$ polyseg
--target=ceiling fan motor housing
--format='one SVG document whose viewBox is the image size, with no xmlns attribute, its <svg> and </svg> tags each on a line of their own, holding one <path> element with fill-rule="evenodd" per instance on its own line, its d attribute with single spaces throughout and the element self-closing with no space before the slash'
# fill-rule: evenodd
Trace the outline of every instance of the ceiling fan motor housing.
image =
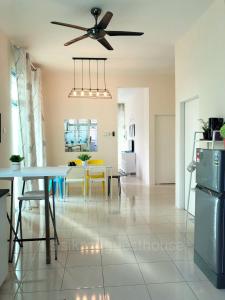
<svg viewBox="0 0 225 300">
<path fill-rule="evenodd" d="M 95 26 L 95 27 L 88 29 L 87 32 L 90 38 L 91 37 L 92 39 L 96 39 L 98 40 L 104 37 L 106 34 L 104 30 L 100 29 Z"/>
<path fill-rule="evenodd" d="M 95 7 L 91 9 L 91 14 L 95 17 L 99 17 L 102 11 L 100 8 Z"/>
</svg>

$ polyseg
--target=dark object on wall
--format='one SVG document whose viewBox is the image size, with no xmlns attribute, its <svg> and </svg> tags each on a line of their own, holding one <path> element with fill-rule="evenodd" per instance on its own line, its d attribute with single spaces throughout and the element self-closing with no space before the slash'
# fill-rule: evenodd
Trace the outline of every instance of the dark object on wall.
<svg viewBox="0 0 225 300">
<path fill-rule="evenodd" d="M 209 127 L 211 131 L 211 140 L 213 137 L 213 131 L 219 131 L 221 127 L 222 127 L 224 123 L 224 119 L 222 118 L 209 118 Z M 222 140 L 222 139 L 219 132 L 215 134 L 215 140 Z"/>
<path fill-rule="evenodd" d="M 128 143 L 128 147 L 130 152 L 135 152 L 135 145 L 134 140 L 129 140 Z"/>
<path fill-rule="evenodd" d="M 115 137 L 115 131 L 112 131 L 112 136 Z"/>
</svg>

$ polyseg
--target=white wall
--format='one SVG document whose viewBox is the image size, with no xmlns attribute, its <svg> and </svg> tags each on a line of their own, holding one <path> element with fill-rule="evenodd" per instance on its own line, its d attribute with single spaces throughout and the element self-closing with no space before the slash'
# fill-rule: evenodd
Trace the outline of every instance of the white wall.
<svg viewBox="0 0 225 300">
<path fill-rule="evenodd" d="M 188 99 L 199 98 L 199 117 L 205 119 L 212 117 L 225 117 L 225 90 L 224 86 L 225 80 L 225 4 L 224 0 L 215 0 L 210 7 L 192 27 L 177 43 L 175 49 L 176 90 L 176 144 L 177 157 L 176 162 L 176 180 L 177 184 L 176 197 L 176 203 L 178 207 L 184 208 L 184 193 L 183 178 L 184 160 L 183 137 L 184 130 L 183 125 L 183 117 L 184 113 L 181 103 Z"/>
<path fill-rule="evenodd" d="M 175 110 L 175 89 L 174 74 L 153 74 L 142 72 L 130 73 L 119 73 L 113 74 L 108 71 L 107 76 L 108 87 L 112 93 L 113 100 L 84 100 L 68 99 L 67 95 L 71 89 L 73 84 L 73 72 L 62 72 L 58 70 L 43 69 L 43 87 L 45 106 L 47 141 L 48 164 L 63 164 L 72 158 L 77 154 L 64 152 L 63 127 L 63 120 L 71 117 L 76 118 L 80 117 L 84 118 L 88 117 L 98 119 L 99 123 L 99 151 L 93 157 L 103 157 L 108 163 L 112 164 L 117 170 L 117 137 L 103 137 L 103 131 L 112 131 L 117 129 L 117 91 L 119 87 L 149 87 L 150 91 L 150 117 L 149 121 L 150 131 L 150 171 L 152 175 L 150 179 L 151 184 L 154 184 L 154 160 L 155 156 L 154 137 L 155 132 L 154 123 L 154 114 L 174 114 Z"/>
<path fill-rule="evenodd" d="M 134 139 L 135 143 L 136 163 L 136 173 L 137 177 L 141 179 L 145 185 L 149 185 L 149 180 L 150 176 L 149 171 L 149 158 L 150 154 L 149 145 L 149 88 L 118 88 L 118 103 L 125 103 L 125 124 L 127 132 L 129 135 L 129 126 L 135 123 L 135 137 L 127 139 Z"/>
<path fill-rule="evenodd" d="M 0 32 L 0 103 L 1 123 L 1 134 L 2 140 L 0 144 L 0 167 L 9 167 L 9 158 L 11 154 L 11 120 L 10 115 L 11 117 L 10 108 L 10 52 L 8 39 L 4 35 L 4 34 Z"/>
</svg>

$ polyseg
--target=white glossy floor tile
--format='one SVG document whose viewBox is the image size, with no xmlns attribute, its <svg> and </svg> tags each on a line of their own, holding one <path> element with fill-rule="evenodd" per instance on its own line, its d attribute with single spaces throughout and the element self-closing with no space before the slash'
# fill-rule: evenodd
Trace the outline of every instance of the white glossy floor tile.
<svg viewBox="0 0 225 300">
<path fill-rule="evenodd" d="M 147 234 L 145 235 L 150 234 L 152 233 L 152 231 L 151 226 L 149 225 L 135 225 L 133 226 L 129 226 L 126 228 L 126 232 L 128 235 Z"/>
<path fill-rule="evenodd" d="M 130 286 L 114 287 L 110 287 L 106 288 L 106 293 L 105 291 L 106 296 L 105 299 L 108 300 L 138 300 L 136 299 L 143 300 L 151 300 L 149 296 L 149 294 L 146 287 L 143 285 L 138 285 L 134 286 Z"/>
<path fill-rule="evenodd" d="M 22 281 L 24 276 L 24 272 L 22 271 L 10 271 L 8 274 L 8 275 L 3 284 L 1 285 L 0 290 L 0 294 L 4 293 L 5 294 L 12 294 L 14 295 L 17 291 Z"/>
<path fill-rule="evenodd" d="M 101 257 L 100 250 L 91 250 L 85 251 L 85 250 L 83 251 L 78 251 L 68 252 L 68 255 L 66 264 L 66 268 L 70 267 L 87 266 L 101 266 Z"/>
<path fill-rule="evenodd" d="M 152 300 L 197 300 L 197 299 L 193 292 L 190 288 L 186 283 L 168 283 L 166 284 L 152 284 L 148 285 L 148 287 L 151 297 Z"/>
<path fill-rule="evenodd" d="M 27 253 L 26 255 L 20 255 L 18 261 L 13 267 L 17 269 L 15 270 L 23 270 L 25 271 L 32 270 L 47 269 L 64 268 L 66 263 L 67 255 L 67 251 L 63 251 L 65 252 L 59 251 L 57 255 L 57 260 L 55 260 L 55 256 L 54 249 L 51 254 L 51 264 L 46 264 L 46 260 L 45 253 L 43 252 L 39 252 L 35 255 L 33 255 L 33 258 L 31 253 Z"/>
<path fill-rule="evenodd" d="M 102 259 L 102 264 L 105 265 L 109 265 L 126 264 L 135 263 L 137 262 L 134 255 L 133 250 L 130 248 L 123 248 L 121 249 L 104 249 L 101 251 Z"/>
<path fill-rule="evenodd" d="M 72 290 L 68 290 L 62 291 L 63 299 L 63 300 L 67 299 L 65 300 L 111 300 L 104 297 L 104 289 L 102 288 L 93 288 L 91 289 L 86 289 Z"/>
<path fill-rule="evenodd" d="M 207 280 L 207 278 L 206 277 L 194 262 L 188 261 L 175 261 L 175 263 L 177 267 L 181 273 L 185 280 L 186 281 L 192 281 Z"/>
<path fill-rule="evenodd" d="M 160 249 L 153 249 L 155 248 L 147 250 L 142 250 L 134 249 L 135 256 L 138 263 L 149 262 L 166 261 L 170 261 L 171 259 L 169 255 L 164 250 Z"/>
<path fill-rule="evenodd" d="M 165 283 L 180 282 L 184 281 L 183 277 L 181 275 L 174 264 L 171 262 L 156 262 L 152 263 L 141 263 L 140 265 L 141 271 L 144 277 L 145 282 L 148 283 Z"/>
<path fill-rule="evenodd" d="M 112 249 L 127 248 L 131 247 L 128 237 L 125 235 L 109 235 L 104 236 L 100 236 L 100 240 L 101 248 L 104 249 Z"/>
<path fill-rule="evenodd" d="M 14 295 L 10 294 L 6 294 L 0 293 L 0 299 L 3 300 L 13 300 L 14 299 Z"/>
<path fill-rule="evenodd" d="M 172 260 L 177 261 L 193 261 L 194 255 L 194 251 L 193 247 L 187 247 L 186 245 L 182 244 L 181 244 L 179 248 L 175 250 L 167 250 L 168 255 L 170 256 Z"/>
<path fill-rule="evenodd" d="M 22 292 L 46 291 L 60 290 L 61 288 L 64 271 L 64 269 L 61 269 L 58 268 L 54 269 L 48 269 L 29 271 L 26 272 L 20 288 Z"/>
<path fill-rule="evenodd" d="M 66 268 L 63 280 L 62 288 L 65 289 L 90 288 L 99 287 L 103 287 L 103 280 L 102 271 L 101 267 L 98 267 L 92 266 L 90 267 L 84 267 Z"/>
<path fill-rule="evenodd" d="M 135 249 L 148 251 L 149 250 L 158 249 L 162 249 L 162 246 L 159 240 L 160 239 L 157 239 L 155 235 L 151 234 L 141 234 L 137 235 L 137 234 L 135 235 L 128 235 L 129 240 L 132 248 Z"/>
<path fill-rule="evenodd" d="M 96 189 L 92 199 L 85 201 L 80 194 L 80 190 L 71 189 L 70 197 L 64 202 L 56 200 L 57 225 L 60 242 L 59 248 L 58 261 L 54 261 L 54 243 L 51 241 L 52 257 L 52 265 L 45 265 L 45 242 L 30 242 L 24 243 L 24 247 L 17 256 L 17 264 L 10 265 L 11 275 L 0 289 L 0 300 L 12 300 L 17 291 L 16 300 L 38 299 L 71 300 L 134 300 L 157 300 L 180 299 L 194 300 L 193 295 L 196 294 L 200 300 L 217 300 L 224 299 L 224 292 L 216 290 L 193 264 L 193 246 L 193 224 L 189 225 L 188 244 L 185 238 L 184 232 L 185 226 L 185 211 L 174 208 L 174 186 L 151 187 L 150 189 L 141 184 L 135 177 L 122 178 L 123 183 L 121 199 L 114 197 L 108 200 L 103 199 L 101 191 Z M 42 204 L 40 209 L 24 210 L 23 215 L 24 233 L 28 236 L 43 235 L 45 226 L 44 207 Z M 152 297 L 148 296 L 150 290 Z M 193 288 L 193 294 L 189 288 Z M 103 287 L 106 292 L 105 297 Z M 18 245 L 16 251 L 19 251 Z"/>
<path fill-rule="evenodd" d="M 22 293 L 18 293 L 15 298 L 15 300 L 50 300 L 63 300 L 65 299 L 63 293 L 59 291 L 50 291 L 48 292 L 40 292 Z"/>
<path fill-rule="evenodd" d="M 103 267 L 103 271 L 104 281 L 105 286 L 112 286 L 131 285 L 144 284 L 144 283 L 141 272 L 140 273 L 139 266 L 136 264 L 125 264 L 121 265 L 108 265 Z"/>
<path fill-rule="evenodd" d="M 67 239 L 60 239 L 60 243 L 59 248 L 60 251 L 80 251 L 84 249 L 100 249 L 101 247 L 99 240 L 92 239 L 88 237 L 85 239 L 80 240 L 74 237 L 75 238 Z M 45 247 L 44 244 L 43 246 Z M 45 249 L 44 247 L 43 249 Z"/>
<path fill-rule="evenodd" d="M 217 289 L 208 281 L 200 281 L 198 282 L 190 282 L 189 284 L 193 291 L 196 295 L 198 299 L 199 300 L 224 300 L 225 298 L 225 290 L 221 290 Z"/>
</svg>

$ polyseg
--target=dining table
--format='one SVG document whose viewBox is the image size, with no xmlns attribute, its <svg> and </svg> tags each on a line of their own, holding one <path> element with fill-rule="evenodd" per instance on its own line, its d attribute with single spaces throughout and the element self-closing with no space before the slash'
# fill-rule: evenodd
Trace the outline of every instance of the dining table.
<svg viewBox="0 0 225 300">
<path fill-rule="evenodd" d="M 49 179 L 57 177 L 66 177 L 72 167 L 66 166 L 61 166 L 55 167 L 47 166 L 45 167 L 25 167 L 15 171 L 10 168 L 0 168 L 0 179 L 11 179 L 12 184 L 11 193 L 11 201 L 10 214 L 8 218 L 10 225 L 9 248 L 10 250 L 12 247 L 12 243 L 14 239 L 19 241 L 18 237 L 15 234 L 15 230 L 13 226 L 13 210 L 14 206 L 13 199 L 13 182 L 15 177 L 31 177 L 39 179 L 42 178 L 44 179 L 44 183 L 45 205 L 45 232 L 46 254 L 46 264 L 50 264 L 51 262 L 50 229 L 49 203 Z M 10 262 L 12 262 L 12 258 L 10 258 Z"/>
</svg>

